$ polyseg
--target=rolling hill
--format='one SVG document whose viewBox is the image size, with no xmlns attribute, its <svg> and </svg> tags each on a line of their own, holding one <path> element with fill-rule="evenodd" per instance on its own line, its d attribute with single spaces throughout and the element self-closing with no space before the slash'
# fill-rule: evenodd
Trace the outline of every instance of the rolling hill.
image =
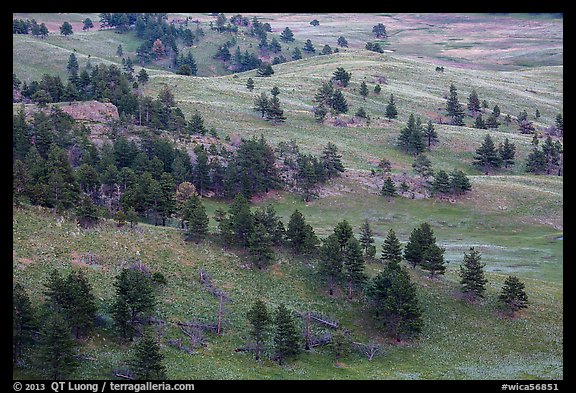
<svg viewBox="0 0 576 393">
<path fill-rule="evenodd" d="M 275 65 L 272 77 L 258 77 L 255 70 L 232 74 L 208 60 L 216 45 L 227 38 L 210 31 L 192 50 L 199 64 L 199 76 L 177 75 L 160 64 L 149 66 L 150 81 L 142 87 L 142 93 L 155 97 L 164 86 L 169 86 L 187 119 L 198 111 L 209 128 L 214 128 L 220 138 L 263 136 L 273 145 L 294 139 L 303 152 L 319 154 L 329 140 L 337 146 L 347 171 L 323 187 L 322 197 L 309 203 L 283 190 L 254 200 L 254 208 L 271 203 L 285 223 L 296 208 L 303 213 L 320 238 L 328 235 L 339 221 L 348 219 L 357 235 L 361 224 L 367 218 L 374 231 L 378 256 L 386 233 L 392 227 L 404 245 L 414 227 L 425 221 L 431 225 L 448 262 L 447 275 L 434 281 L 418 270 L 410 270 L 423 310 L 425 327 L 422 336 L 413 342 L 393 343 L 381 337 L 360 301 L 328 296 L 316 278 L 314 264 L 280 250 L 272 267 L 261 272 L 248 267 L 248 256 L 223 249 L 211 240 L 199 245 L 184 242 L 178 229 L 139 224 L 136 229 L 118 228 L 110 221 L 103 221 L 96 229 L 79 229 L 72 219 L 37 207 L 13 208 L 13 280 L 24 285 L 35 302 L 43 301 L 41 285 L 51 268 L 86 271 L 104 311 L 110 305 L 113 293 L 112 280 L 135 256 L 167 278 L 168 284 L 161 291 L 157 317 L 172 322 L 189 320 L 197 316 L 213 319 L 219 302 L 198 284 L 199 268 L 205 268 L 234 301 L 226 305 L 223 335 L 207 335 L 207 346 L 189 355 L 167 344 L 181 335 L 173 324 L 165 332 L 163 344 L 169 379 L 563 379 L 563 176 L 530 175 L 524 171 L 524 162 L 531 149 L 532 135 L 520 135 L 514 122 L 489 131 L 472 128 L 472 117 L 465 118 L 466 126 L 446 125 L 445 105 L 450 83 L 455 85 L 463 105 L 473 88 L 487 104 L 515 117 L 524 109 L 541 132 L 551 125 L 563 107 L 562 23 L 553 17 L 428 14 L 362 14 L 350 19 L 337 14 L 315 15 L 321 25 L 310 26 L 311 15 L 256 14 L 273 26 L 273 35 L 290 25 L 300 46 L 308 37 L 319 47 L 327 42 L 335 48 L 338 36 L 345 35 L 351 46 L 329 55 L 319 55 Z M 336 365 L 327 348 L 317 348 L 284 367 L 268 360 L 257 363 L 250 354 L 234 351 L 247 343 L 248 325 L 245 315 L 257 295 L 274 307 L 283 302 L 295 312 L 316 311 L 337 319 L 361 342 L 374 341 L 384 344 L 384 354 L 371 360 L 353 353 Z M 382 157 L 392 162 L 392 174 L 411 176 L 414 157 L 400 151 L 395 143 L 410 114 L 435 123 L 440 142 L 427 153 L 435 169 L 462 170 L 470 177 L 472 192 L 452 200 L 395 198 L 390 202 L 377 194 L 384 178 L 370 175 Z M 45 72 L 66 77 L 66 61 L 74 50 L 82 68 L 88 61 L 121 64 L 114 51 L 121 43 L 126 54 L 133 56 L 139 43 L 133 35 L 94 30 L 64 38 L 54 35 L 44 39 L 13 35 L 13 70 L 24 82 L 39 78 Z M 114 368 L 121 368 L 129 348 L 115 343 L 109 323 L 85 343 L 81 351 L 88 359 L 78 373 L 78 379 L 107 379 Z M 323 81 L 329 80 L 338 66 L 352 73 L 349 86 L 342 89 L 350 108 L 343 126 L 316 122 L 312 112 L 314 96 Z M 481 251 L 489 282 L 486 299 L 473 306 L 458 298 L 458 271 L 463 255 L 471 246 Z M 472 166 L 474 152 L 488 132 L 498 144 L 507 138 L 516 145 L 516 165 L 488 177 Z M 498 313 L 496 299 L 505 278 L 512 273 L 524 281 L 531 305 L 512 320 Z M 287 120 L 279 124 L 268 124 L 253 107 L 256 96 L 276 86 L 280 89 L 279 98 Z M 383 21 L 389 31 L 385 54 L 367 51 L 363 44 L 373 39 L 370 26 Z M 216 233 L 215 210 L 229 205 L 221 200 L 204 198 L 212 231 Z M 385 118 L 385 106 L 393 93 L 400 116 L 391 122 Z M 214 18 L 206 14 L 169 14 L 173 17 L 192 16 L 206 23 Z M 32 370 L 14 369 L 13 378 L 34 378 Z M 383 267 L 375 261 L 368 263 L 367 273 L 374 277 Z M 371 118 L 369 123 L 352 116 L 362 106 Z M 97 265 L 86 265 L 81 257 L 89 253 L 96 255 Z M 358 92 L 363 80 L 371 92 L 365 100 Z M 36 15 L 57 25 L 63 17 Z M 254 92 L 245 87 L 249 76 L 255 81 Z M 377 83 L 383 88 L 379 95 L 372 91 Z M 79 23 L 86 15 L 74 15 Z M 534 120 L 535 109 L 542 115 Z"/>
</svg>

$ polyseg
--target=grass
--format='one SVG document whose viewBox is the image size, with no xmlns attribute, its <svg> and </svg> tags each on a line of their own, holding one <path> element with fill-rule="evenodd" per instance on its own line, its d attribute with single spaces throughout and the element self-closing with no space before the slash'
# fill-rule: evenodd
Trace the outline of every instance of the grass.
<svg viewBox="0 0 576 393">
<path fill-rule="evenodd" d="M 226 306 L 223 336 L 207 335 L 208 346 L 189 356 L 163 344 L 169 379 L 408 379 L 516 379 L 528 375 L 538 379 L 562 379 L 562 284 L 553 280 L 531 278 L 520 270 L 516 272 L 526 284 L 530 307 L 513 320 L 499 317 L 495 307 L 497 294 L 507 273 L 487 272 L 489 283 L 486 299 L 476 306 L 465 303 L 456 297 L 458 279 L 453 268 L 440 280 L 431 280 L 422 272 L 409 270 L 417 286 L 426 326 L 420 339 L 407 345 L 385 344 L 385 355 L 370 362 L 354 353 L 341 360 L 346 366 L 338 369 L 327 349 L 317 349 L 282 367 L 267 360 L 257 364 L 249 354 L 233 352 L 235 348 L 246 344 L 248 326 L 244 316 L 256 296 L 262 296 L 271 309 L 284 302 L 290 310 L 316 310 L 332 316 L 350 329 L 357 340 L 382 339 L 366 311 L 358 302 L 328 297 L 323 287 L 318 285 L 313 268 L 288 254 L 280 253 L 274 267 L 262 272 L 244 268 L 245 259 L 207 243 L 196 247 L 185 243 L 178 231 L 141 224 L 138 230 L 118 229 L 110 223 L 103 223 L 97 229 L 82 230 L 66 219 L 57 226 L 54 214 L 42 209 L 28 208 L 14 210 L 14 281 L 23 283 L 35 304 L 43 299 L 41 284 L 51 269 L 56 268 L 63 272 L 81 269 L 85 271 L 104 310 L 111 300 L 113 278 L 120 270 L 125 260 L 139 256 L 146 265 L 166 276 L 169 284 L 159 292 L 158 316 L 167 320 L 188 320 L 196 315 L 215 316 L 218 301 L 197 285 L 198 269 L 202 266 L 212 275 L 214 284 L 225 289 L 234 301 Z M 81 351 L 93 359 L 76 377 L 95 379 L 108 378 L 112 368 L 120 367 L 129 355 L 126 347 L 118 345 L 108 330 L 100 330 L 83 345 Z M 72 254 L 92 252 L 97 256 L 98 268 L 72 264 Z M 22 369 L 15 371 L 15 378 L 34 377 Z M 176 328 L 168 328 L 165 339 L 179 336 Z M 377 264 L 370 264 L 368 270 L 372 276 L 382 268 Z"/>
<path fill-rule="evenodd" d="M 70 220 L 59 221 L 55 214 L 37 207 L 13 210 L 13 281 L 23 283 L 36 305 L 43 300 L 42 283 L 52 267 L 63 271 L 86 270 L 104 312 L 111 302 L 113 277 L 136 257 L 166 276 L 169 285 L 161 290 L 158 315 L 167 320 L 188 320 L 195 316 L 214 317 L 218 301 L 198 286 L 198 269 L 203 266 L 234 301 L 226 306 L 226 323 L 223 336 L 208 335 L 208 346 L 189 356 L 163 344 L 170 379 L 563 379 L 563 239 L 563 177 L 526 175 L 523 166 L 533 137 L 519 134 L 514 124 L 494 131 L 435 124 L 441 142 L 427 153 L 435 169 L 462 169 L 472 181 L 472 192 L 452 202 L 395 198 L 390 203 L 376 193 L 376 181 L 368 175 L 382 157 L 391 160 L 393 175 L 412 174 L 413 157 L 395 148 L 397 136 L 412 112 L 424 121 L 444 116 L 445 97 L 452 82 L 457 86 L 460 102 L 464 104 L 473 88 L 492 107 L 497 103 L 503 114 L 542 113 L 535 125 L 541 129 L 553 124 L 557 113 L 563 112 L 563 67 L 557 63 L 562 50 L 556 48 L 562 21 L 542 17 L 512 16 L 411 14 L 359 15 L 351 19 L 340 15 L 260 14 L 262 20 L 270 22 L 276 35 L 290 25 L 300 46 L 309 37 L 318 50 L 325 42 L 336 48 L 336 39 L 344 33 L 351 47 L 329 56 L 316 56 L 274 66 L 274 76 L 258 79 L 254 70 L 232 76 L 209 59 L 217 44 L 230 38 L 205 29 L 207 37 L 191 50 L 199 64 L 199 77 L 185 77 L 159 68 L 148 68 L 151 78 L 143 93 L 156 96 L 164 84 L 170 86 L 187 119 L 198 110 L 208 128 L 214 127 L 221 138 L 234 134 L 244 137 L 264 135 L 271 144 L 294 139 L 305 153 L 320 154 L 328 140 L 337 146 L 348 172 L 328 184 L 326 196 L 308 203 L 284 191 L 255 202 L 254 208 L 271 202 L 285 223 L 296 208 L 301 211 L 320 237 L 326 237 L 337 223 L 347 218 L 358 235 L 362 220 L 368 219 L 375 235 L 378 253 L 389 228 L 393 228 L 404 245 L 414 227 L 429 221 L 448 262 L 446 276 L 432 281 L 421 270 L 410 270 L 423 308 L 425 328 L 421 339 L 400 345 L 386 342 L 360 302 L 328 297 L 316 278 L 313 264 L 279 251 L 274 266 L 263 272 L 253 271 L 246 257 L 208 242 L 195 246 L 184 242 L 178 230 L 140 224 L 137 230 L 120 229 L 107 222 L 92 230 L 81 230 Z M 249 354 L 233 352 L 236 347 L 245 345 L 249 333 L 245 313 L 258 295 L 274 308 L 283 301 L 291 310 L 317 310 L 338 319 L 360 340 L 375 339 L 385 343 L 385 355 L 370 362 L 355 353 L 346 357 L 338 368 L 326 349 L 317 349 L 282 367 L 270 361 L 256 362 Z M 70 52 L 75 49 L 81 66 L 87 61 L 121 64 L 114 52 L 120 43 L 131 58 L 140 42 L 132 35 L 97 30 L 76 33 L 68 39 L 55 35 L 44 40 L 13 35 L 13 71 L 23 80 L 39 79 L 44 71 L 67 79 L 65 71 Z M 362 105 L 372 121 L 359 127 L 340 127 L 316 123 L 312 114 L 313 98 L 321 83 L 329 79 L 338 66 L 352 72 L 351 84 L 343 90 L 352 114 Z M 117 344 L 108 326 L 83 344 L 82 351 L 96 360 L 86 363 L 78 373 L 78 379 L 110 378 L 110 369 L 122 366 L 131 349 Z M 458 299 L 458 271 L 464 254 L 471 246 L 480 250 L 489 282 L 486 299 L 473 306 Z M 497 144 L 507 138 L 517 146 L 516 165 L 487 177 L 471 166 L 474 153 L 488 131 Z M 498 293 L 508 274 L 517 275 L 525 284 L 531 306 L 514 319 L 502 318 L 495 307 Z M 288 121 L 278 125 L 267 124 L 252 107 L 255 96 L 275 86 Z M 391 53 L 380 54 L 363 50 L 366 41 L 372 41 L 371 26 L 381 21 L 388 27 Z M 399 119 L 388 122 L 383 116 L 390 93 L 395 95 Z M 214 210 L 228 206 L 220 200 L 204 199 L 210 219 L 210 231 L 215 232 Z M 522 24 L 522 36 L 515 41 L 504 34 L 511 21 Z M 72 263 L 88 251 L 97 255 L 98 267 Z M 356 91 L 365 79 L 371 92 L 365 101 Z M 14 378 L 35 378 L 26 368 L 13 370 Z M 498 24 L 483 30 L 484 39 L 479 39 L 477 28 L 497 19 Z M 368 263 L 367 271 L 372 277 L 382 268 L 378 263 Z M 189 14 L 207 24 L 213 18 L 205 14 Z M 247 77 L 255 79 L 255 91 L 246 90 Z M 165 339 L 179 337 L 178 329 L 168 329 Z M 64 16 L 44 16 L 54 25 Z M 380 82 L 383 92 L 376 96 L 371 89 Z M 322 23 L 317 28 L 308 24 L 314 17 Z M 434 70 L 440 63 L 446 68 L 444 74 Z M 517 41 L 517 51 L 506 52 Z M 517 69 L 520 60 L 529 68 Z M 252 41 L 240 41 L 241 49 Z M 466 40 L 454 39 L 466 34 Z"/>
</svg>

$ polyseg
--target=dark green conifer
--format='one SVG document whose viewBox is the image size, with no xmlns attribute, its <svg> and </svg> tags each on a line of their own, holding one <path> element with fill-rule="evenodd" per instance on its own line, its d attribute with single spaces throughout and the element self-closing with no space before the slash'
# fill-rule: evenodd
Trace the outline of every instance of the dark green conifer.
<svg viewBox="0 0 576 393">
<path fill-rule="evenodd" d="M 469 253 L 464 253 L 463 263 L 460 267 L 459 273 L 460 279 L 461 291 L 467 296 L 469 300 L 473 301 L 477 298 L 484 298 L 485 286 L 487 282 L 483 269 L 486 265 L 481 262 L 481 255 L 479 251 L 474 249 L 475 248 L 470 246 Z"/>
<path fill-rule="evenodd" d="M 386 237 L 382 246 L 381 259 L 385 263 L 400 263 L 402 259 L 402 247 L 393 229 L 390 229 Z"/>
<path fill-rule="evenodd" d="M 527 303 L 528 299 L 525 290 L 525 285 L 515 276 L 508 276 L 505 281 L 499 296 L 499 300 L 510 314 L 514 316 L 515 312 L 524 308 L 527 308 Z"/>
<path fill-rule="evenodd" d="M 290 311 L 286 308 L 284 304 L 280 304 L 276 310 L 274 322 L 275 327 L 274 336 L 274 346 L 277 360 L 281 366 L 286 359 L 297 357 L 301 350 L 299 342 L 301 341 L 293 318 Z"/>
<path fill-rule="evenodd" d="M 153 337 L 148 334 L 146 334 L 136 345 L 134 357 L 129 361 L 131 370 L 134 374 L 136 380 L 163 380 L 167 379 L 166 372 L 166 368 L 163 363 L 164 357 L 160 349 L 160 345 Z"/>
<path fill-rule="evenodd" d="M 255 352 L 256 361 L 260 359 L 260 354 L 262 349 L 262 345 L 265 341 L 272 321 L 272 319 L 268 312 L 266 305 L 261 299 L 257 299 L 254 303 L 251 309 L 247 312 L 247 317 L 251 325 L 250 335 L 254 340 L 256 345 Z"/>
</svg>

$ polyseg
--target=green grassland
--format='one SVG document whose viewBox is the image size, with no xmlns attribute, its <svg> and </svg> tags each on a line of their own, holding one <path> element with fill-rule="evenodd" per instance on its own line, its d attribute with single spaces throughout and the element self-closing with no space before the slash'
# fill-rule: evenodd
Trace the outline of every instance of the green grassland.
<svg viewBox="0 0 576 393">
<path fill-rule="evenodd" d="M 276 263 L 266 271 L 250 270 L 246 257 L 222 249 L 209 243 L 194 245 L 185 243 L 179 231 L 140 224 L 136 230 L 117 228 L 111 223 L 102 223 L 97 229 L 83 230 L 67 219 L 60 223 L 52 213 L 36 208 L 13 211 L 13 279 L 25 285 L 35 303 L 42 300 L 41 282 L 45 281 L 49 270 L 55 267 L 63 272 L 82 269 L 93 284 L 101 308 L 107 310 L 113 295 L 112 278 L 137 255 L 150 268 L 165 275 L 169 284 L 159 291 L 158 317 L 170 321 L 186 321 L 198 316 L 215 319 L 218 301 L 198 285 L 198 271 L 201 266 L 212 275 L 214 283 L 225 290 L 234 301 L 225 307 L 223 336 L 207 335 L 208 345 L 190 356 L 163 344 L 169 378 L 188 379 L 504 379 L 513 378 L 562 379 L 562 284 L 533 257 L 543 253 L 558 254 L 557 245 L 544 241 L 553 234 L 543 228 L 533 228 L 517 234 L 515 244 L 504 247 L 508 265 L 524 261 L 529 270 L 511 268 L 526 284 L 531 306 L 512 320 L 499 316 L 496 307 L 497 294 L 508 272 L 486 269 L 489 282 L 487 297 L 480 304 L 470 305 L 458 298 L 456 266 L 460 262 L 453 260 L 445 277 L 434 281 L 418 270 L 409 272 L 417 285 L 426 325 L 422 337 L 411 343 L 393 344 L 382 339 L 363 306 L 357 300 L 347 301 L 342 295 L 332 298 L 327 296 L 325 288 L 317 283 L 313 266 L 284 253 L 278 253 Z M 375 340 L 384 343 L 386 353 L 370 362 L 355 353 L 347 356 L 338 368 L 326 349 L 317 349 L 282 367 L 268 361 L 257 364 L 250 355 L 234 352 L 235 348 L 246 344 L 248 327 L 245 315 L 253 299 L 260 295 L 272 308 L 284 302 L 292 311 L 315 310 L 336 318 L 360 341 Z M 83 345 L 81 351 L 90 358 L 78 373 L 77 378 L 108 378 L 112 368 L 121 368 L 129 353 L 117 344 L 108 330 L 99 330 L 98 334 Z M 489 252 L 494 245 L 476 245 L 482 251 L 489 268 L 499 266 L 497 259 L 504 254 Z M 460 234 L 481 243 L 494 241 L 498 233 L 486 234 L 481 230 Z M 96 266 L 78 265 L 78 256 L 89 252 L 97 256 Z M 401 211 L 397 220 L 391 220 L 384 226 L 398 228 L 402 241 L 406 240 Z M 451 240 L 437 223 L 433 222 L 439 243 L 444 244 Z M 367 271 L 372 276 L 382 268 L 378 263 L 369 263 Z M 178 330 L 172 326 L 165 333 L 165 340 L 179 336 Z M 523 259 L 522 255 L 530 246 L 536 249 L 532 259 Z M 562 261 L 548 261 L 557 272 Z M 15 375 L 20 378 L 30 377 L 22 368 Z"/>
<path fill-rule="evenodd" d="M 540 17 L 535 21 L 550 29 L 525 29 L 526 40 L 539 31 L 541 38 L 511 55 L 514 69 L 497 62 L 504 49 L 515 41 L 504 36 L 503 22 L 485 43 L 470 31 L 464 42 L 453 40 L 465 27 L 459 15 L 446 27 L 447 15 L 364 15 L 347 19 L 337 15 L 314 15 L 322 25 L 311 27 L 312 15 L 259 14 L 279 34 L 286 25 L 293 30 L 299 46 L 309 37 L 319 51 L 325 42 L 335 48 L 338 36 L 345 35 L 351 46 L 337 54 L 310 57 L 274 66 L 274 76 L 259 79 L 254 71 L 230 75 L 209 59 L 219 42 L 230 38 L 211 31 L 191 50 L 199 66 L 199 77 L 180 76 L 158 65 L 147 69 L 152 78 L 142 91 L 154 97 L 167 84 L 187 118 L 198 110 L 208 128 L 214 127 L 220 135 L 263 136 L 272 144 L 295 139 L 303 152 L 319 154 L 329 140 L 337 146 L 348 172 L 326 185 L 326 196 L 308 203 L 285 191 L 273 193 L 254 202 L 255 208 L 271 202 L 285 223 L 296 208 L 301 211 L 320 237 L 328 235 L 339 221 L 347 218 L 358 235 L 361 222 L 367 218 L 374 231 L 378 251 L 390 227 L 405 244 L 413 228 L 425 221 L 429 222 L 440 246 L 446 248 L 447 274 L 433 281 L 420 270 L 410 270 L 423 308 L 425 327 L 421 339 L 398 345 L 384 340 L 359 300 L 347 301 L 343 294 L 331 299 L 317 280 L 313 264 L 279 251 L 275 265 L 263 272 L 247 268 L 247 257 L 208 242 L 198 245 L 185 243 L 177 229 L 140 224 L 137 229 L 117 228 L 107 221 L 94 230 L 79 230 L 71 220 L 58 221 L 53 213 L 33 207 L 13 210 L 13 277 L 25 286 L 36 303 L 42 301 L 42 285 L 50 269 L 86 271 L 104 310 L 111 303 L 113 278 L 127 261 L 139 256 L 146 265 L 166 276 L 169 284 L 161 290 L 158 315 L 165 320 L 188 320 L 195 316 L 215 317 L 218 301 L 198 285 L 198 269 L 203 266 L 234 301 L 226 306 L 224 335 L 208 335 L 208 345 L 190 356 L 164 344 L 169 379 L 563 379 L 563 177 L 526 175 L 523 163 L 530 151 L 532 136 L 519 134 L 514 124 L 490 131 L 435 123 L 440 142 L 427 153 L 435 169 L 462 169 L 470 178 L 473 191 L 451 202 L 432 199 L 395 198 L 389 202 L 379 195 L 369 174 L 382 157 L 391 160 L 393 174 L 412 173 L 413 158 L 395 147 L 398 135 L 411 113 L 425 121 L 442 117 L 450 84 L 454 82 L 463 105 L 473 88 L 492 107 L 497 104 L 504 115 L 527 111 L 532 121 L 537 108 L 542 116 L 533 122 L 540 130 L 550 126 L 563 110 L 563 67 L 558 62 L 558 20 Z M 245 345 L 249 333 L 245 314 L 255 297 L 260 296 L 273 308 L 283 302 L 294 311 L 318 310 L 339 320 L 360 341 L 376 340 L 385 344 L 385 354 L 371 361 L 354 353 L 336 365 L 326 349 L 317 349 L 282 367 L 270 361 L 257 362 L 248 354 L 234 352 L 234 348 Z M 43 72 L 58 73 L 63 79 L 69 54 L 75 48 L 81 67 L 88 61 L 121 64 L 115 53 L 119 43 L 132 58 L 139 42 L 133 35 L 94 30 L 66 38 L 54 35 L 44 40 L 13 35 L 13 71 L 23 80 L 39 79 Z M 361 105 L 372 120 L 343 127 L 316 123 L 312 111 L 314 94 L 339 66 L 353 73 L 349 87 L 342 89 L 351 110 L 343 118 L 350 120 Z M 104 329 L 84 344 L 81 350 L 91 358 L 78 373 L 77 378 L 109 378 L 111 369 L 121 366 L 130 349 L 116 344 L 109 329 Z M 458 298 L 458 269 L 464 253 L 472 246 L 481 251 L 489 281 L 487 298 L 473 306 Z M 516 165 L 487 177 L 471 166 L 475 150 L 489 132 L 497 144 L 507 138 L 517 146 Z M 525 282 L 530 305 L 514 319 L 503 318 L 496 310 L 496 298 L 504 280 L 511 273 Z M 252 109 L 256 96 L 277 86 L 287 121 L 273 126 Z M 394 53 L 375 53 L 362 49 L 371 38 L 371 26 L 379 22 L 386 24 Z M 470 52 L 450 58 L 444 49 L 467 51 L 486 48 L 488 40 L 496 53 L 471 67 L 474 57 Z M 214 210 L 227 207 L 223 201 L 204 198 L 212 232 L 216 232 Z M 390 93 L 394 95 L 400 118 L 389 122 L 384 116 Z M 87 251 L 96 254 L 99 266 L 80 265 L 72 262 Z M 540 54 L 547 37 L 555 60 L 546 63 Z M 475 21 L 510 21 L 510 17 L 478 15 Z M 364 79 L 371 93 L 365 101 L 357 91 Z M 383 267 L 372 261 L 366 269 L 372 277 Z M 17 378 L 34 377 L 26 368 L 14 371 Z M 531 66 L 518 68 L 515 62 L 525 56 Z M 202 22 L 214 19 L 204 14 L 177 14 L 198 17 Z M 165 339 L 178 337 L 178 329 L 168 329 Z M 246 79 L 254 78 L 255 91 L 247 91 Z M 374 84 L 381 83 L 381 95 L 373 94 Z M 445 66 L 444 74 L 434 70 L 439 63 Z M 432 46 L 417 41 L 430 36 Z M 240 43 L 241 48 L 251 45 L 249 39 Z"/>
</svg>

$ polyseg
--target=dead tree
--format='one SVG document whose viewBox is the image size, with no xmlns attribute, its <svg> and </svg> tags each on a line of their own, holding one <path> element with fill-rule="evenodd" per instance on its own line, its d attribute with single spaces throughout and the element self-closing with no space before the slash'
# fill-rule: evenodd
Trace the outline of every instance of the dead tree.
<svg viewBox="0 0 576 393">
<path fill-rule="evenodd" d="M 339 325 L 338 321 L 332 319 L 320 313 L 314 312 L 309 312 L 305 314 L 297 312 L 297 315 L 302 318 L 306 318 L 323 326 L 333 329 L 338 329 L 340 325 Z"/>
<path fill-rule="evenodd" d="M 353 342 L 353 347 L 359 352 L 366 356 L 370 362 L 375 356 L 383 354 L 383 349 L 382 345 L 374 342 L 370 342 L 366 344 L 358 342 Z"/>
</svg>

